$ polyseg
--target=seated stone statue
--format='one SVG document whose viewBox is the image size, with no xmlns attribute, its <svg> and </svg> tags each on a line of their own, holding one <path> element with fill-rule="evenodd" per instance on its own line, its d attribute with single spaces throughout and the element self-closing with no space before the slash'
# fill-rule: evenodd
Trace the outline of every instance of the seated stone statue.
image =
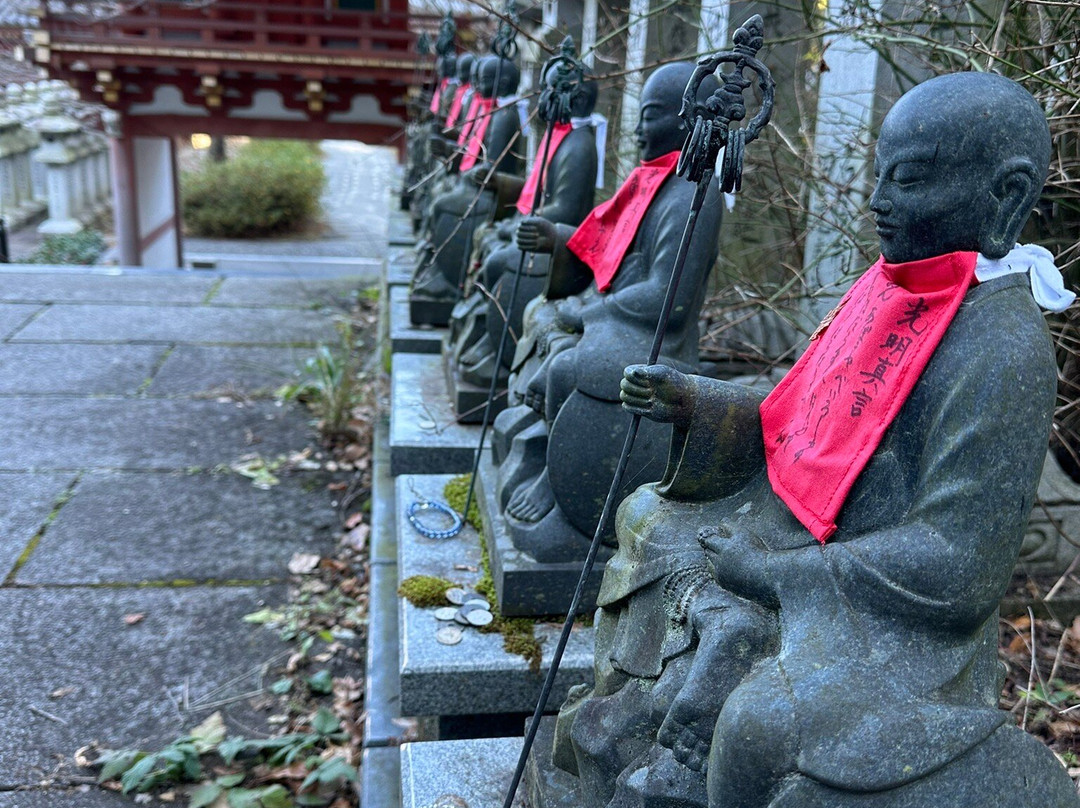
<svg viewBox="0 0 1080 808">
<path fill-rule="evenodd" d="M 768 397 L 742 386 L 683 374 L 665 365 L 627 367 L 621 394 L 627 410 L 674 426 L 668 465 L 661 482 L 642 487 L 624 502 L 617 519 L 618 550 L 606 570 L 598 630 L 653 643 L 653 619 L 637 605 L 655 602 L 649 577 L 632 571 L 636 558 L 656 559 L 681 536 L 687 557 L 661 572 L 671 578 L 708 564 L 710 583 L 727 593 L 734 632 L 721 620 L 700 627 L 697 654 L 709 653 L 708 666 L 693 662 L 685 683 L 694 703 L 677 692 L 667 713 L 641 717 L 640 726 L 660 727 L 650 754 L 640 737 L 631 769 L 595 739 L 627 717 L 590 718 L 612 682 L 650 694 L 679 656 L 643 674 L 624 663 L 626 647 L 598 632 L 596 693 L 578 695 L 554 757 L 602 779 L 610 793 L 647 794 L 636 805 L 678 805 L 681 780 L 651 776 L 640 764 L 670 747 L 681 761 L 698 764 L 706 744 L 704 783 L 709 808 L 1078 808 L 1080 799 L 1060 763 L 997 707 L 1002 673 L 997 657 L 998 604 L 1012 572 L 1044 459 L 1055 399 L 1056 362 L 1039 305 L 1059 311 L 1072 300 L 1051 260 L 1014 244 L 1044 184 L 1051 144 L 1043 111 L 1022 87 L 997 75 L 965 73 L 928 80 L 902 97 L 885 118 L 877 145 L 873 198 L 882 258 L 862 276 L 818 330 L 803 357 Z M 674 626 L 682 615 L 669 600 L 664 607 Z M 685 537 L 697 535 L 703 553 L 695 554 Z M 774 615 L 777 634 L 768 637 L 768 614 Z M 738 652 L 727 660 L 717 646 Z"/>
<path fill-rule="evenodd" d="M 535 164 L 527 181 L 518 175 L 495 174 L 490 183 L 501 200 L 515 199 L 514 214 L 491 228 L 477 252 L 483 260 L 476 287 L 455 308 L 451 320 L 452 360 L 455 371 L 466 382 L 486 388 L 490 383 L 505 317 L 509 317 L 511 335 L 520 335 L 524 305 L 544 290 L 550 256 L 533 254 L 529 260 L 522 261 L 524 253 L 510 241 L 510 237 L 523 217 L 531 213 L 539 177 L 543 175 L 542 198 L 535 214 L 553 223 L 577 227 L 593 205 L 593 183 L 583 180 L 597 175 L 598 152 L 592 115 L 597 97 L 596 82 L 586 80 L 576 85 L 570 98 L 570 122 L 552 124 L 546 120 L 544 104 L 538 112 L 551 132 L 546 164 L 542 164 L 547 131 L 541 139 Z M 500 375 L 505 383 L 513 353 L 511 341 L 504 351 Z M 518 267 L 523 269 L 515 300 L 510 300 Z M 545 86 L 551 91 L 556 72 L 554 66 L 545 77 Z M 477 174 L 474 168 L 466 177 L 482 181 L 486 175 Z"/>
<path fill-rule="evenodd" d="M 515 546 L 542 562 L 582 557 L 596 525 L 629 418 L 618 405 L 618 387 L 625 364 L 648 354 L 696 186 L 673 174 L 686 132 L 677 111 L 694 65 L 675 62 L 657 69 L 644 84 L 637 135 L 643 161 L 611 199 L 591 212 L 577 230 L 536 217 L 525 219 L 516 232 L 519 249 L 553 254 L 546 293 L 529 304 L 515 354 L 507 409 L 495 419 L 494 457 L 498 470 L 498 493 Z M 688 371 L 697 368 L 698 318 L 709 274 L 715 262 L 721 211 L 715 184 L 699 217 L 662 351 L 665 360 Z M 632 461 L 627 493 L 640 481 L 639 474 L 659 475 L 667 442 L 666 429 L 643 429 Z M 703 99 L 719 85 L 710 76 L 700 90 Z"/>
<path fill-rule="evenodd" d="M 410 102 L 410 122 L 407 128 L 406 171 L 402 188 L 401 198 L 403 209 L 412 209 L 414 225 L 419 222 L 426 197 L 423 190 L 423 178 L 435 167 L 430 145 L 430 139 L 433 133 L 441 130 L 444 124 L 442 114 L 447 96 L 451 94 L 451 77 L 455 74 L 457 59 L 453 54 L 445 54 L 438 57 L 436 69 L 436 85 L 429 96 L 423 96 L 416 102 Z"/>
<path fill-rule="evenodd" d="M 413 322 L 445 325 L 452 305 L 458 298 L 463 279 L 463 266 L 468 254 L 473 230 L 499 212 L 496 198 L 492 192 L 482 192 L 478 200 L 476 184 L 459 179 L 452 190 L 436 198 L 430 206 L 428 225 L 411 291 Z M 510 60 L 489 56 L 479 61 L 477 91 L 480 101 L 474 105 L 468 142 L 460 160 L 460 171 L 496 171 L 509 174 L 521 171 L 523 150 L 522 123 L 515 99 L 508 97 L 517 89 L 520 73 Z M 446 303 L 448 309 L 439 317 L 417 318 L 416 301 Z"/>
</svg>

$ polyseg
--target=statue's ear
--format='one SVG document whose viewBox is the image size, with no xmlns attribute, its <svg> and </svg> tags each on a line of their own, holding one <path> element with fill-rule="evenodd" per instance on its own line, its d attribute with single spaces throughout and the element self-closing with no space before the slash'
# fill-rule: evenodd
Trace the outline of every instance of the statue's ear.
<svg viewBox="0 0 1080 808">
<path fill-rule="evenodd" d="M 990 188 L 994 200 L 993 213 L 984 226 L 980 239 L 980 252 L 990 258 L 1001 258 L 1012 249 L 1042 189 L 1042 176 L 1031 160 L 1025 157 L 1014 157 L 1002 164 L 996 172 Z"/>
</svg>

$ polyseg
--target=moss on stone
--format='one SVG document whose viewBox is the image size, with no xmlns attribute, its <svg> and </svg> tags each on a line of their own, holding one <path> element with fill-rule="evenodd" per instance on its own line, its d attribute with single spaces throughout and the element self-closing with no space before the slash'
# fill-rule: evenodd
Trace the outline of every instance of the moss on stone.
<svg viewBox="0 0 1080 808">
<path fill-rule="evenodd" d="M 436 607 L 448 605 L 445 595 L 447 589 L 456 586 L 454 582 L 440 577 L 421 575 L 415 575 L 402 581 L 398 589 L 398 595 L 405 598 L 412 604 L 420 608 Z"/>
<path fill-rule="evenodd" d="M 471 475 L 465 474 L 453 478 L 447 482 L 443 492 L 444 498 L 448 505 L 460 514 L 463 512 L 468 491 Z M 474 490 L 474 494 L 467 517 L 467 522 L 473 526 L 481 537 L 483 536 L 483 527 L 477 500 L 478 492 Z"/>
</svg>

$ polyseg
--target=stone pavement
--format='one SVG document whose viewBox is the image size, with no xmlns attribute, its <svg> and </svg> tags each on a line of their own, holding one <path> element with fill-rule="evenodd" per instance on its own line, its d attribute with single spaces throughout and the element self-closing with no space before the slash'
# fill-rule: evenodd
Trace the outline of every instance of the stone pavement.
<svg viewBox="0 0 1080 808">
<path fill-rule="evenodd" d="M 94 740 L 107 747 L 153 747 L 172 740 L 219 708 L 231 730 L 252 737 L 265 727 L 265 717 L 240 696 L 260 688 L 268 666 L 281 663 L 286 649 L 269 630 L 242 622 L 243 614 L 285 602 L 287 563 L 294 552 L 330 552 L 340 520 L 325 471 L 293 471 L 271 490 L 260 490 L 227 467 L 253 455 L 271 459 L 318 445 L 307 410 L 275 401 L 270 392 L 294 377 L 317 343 L 335 341 L 334 319 L 359 288 L 374 283 L 374 271 L 364 266 L 291 266 L 267 262 L 259 272 L 117 270 L 100 268 L 0 267 L 0 683 L 0 808 L 121 806 L 132 802 L 107 791 L 46 791 L 35 784 L 81 774 L 71 763 L 75 750 Z M 372 256 L 384 244 L 388 164 L 373 175 L 365 196 L 382 202 L 382 227 L 373 213 L 368 222 Z M 126 616 L 144 615 L 129 626 Z"/>
</svg>

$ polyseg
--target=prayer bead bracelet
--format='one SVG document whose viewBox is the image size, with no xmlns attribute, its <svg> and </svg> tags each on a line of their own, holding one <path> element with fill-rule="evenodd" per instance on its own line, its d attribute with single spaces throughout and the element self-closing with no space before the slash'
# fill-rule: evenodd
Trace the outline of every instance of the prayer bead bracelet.
<svg viewBox="0 0 1080 808">
<path fill-rule="evenodd" d="M 455 537 L 462 530 L 463 522 L 461 516 L 455 511 L 442 503 L 425 500 L 423 501 L 415 501 L 408 506 L 407 511 L 408 521 L 417 532 L 429 539 L 449 539 Z M 436 511 L 450 518 L 452 522 L 448 528 L 439 530 L 423 524 L 417 514 L 422 511 Z"/>
</svg>

